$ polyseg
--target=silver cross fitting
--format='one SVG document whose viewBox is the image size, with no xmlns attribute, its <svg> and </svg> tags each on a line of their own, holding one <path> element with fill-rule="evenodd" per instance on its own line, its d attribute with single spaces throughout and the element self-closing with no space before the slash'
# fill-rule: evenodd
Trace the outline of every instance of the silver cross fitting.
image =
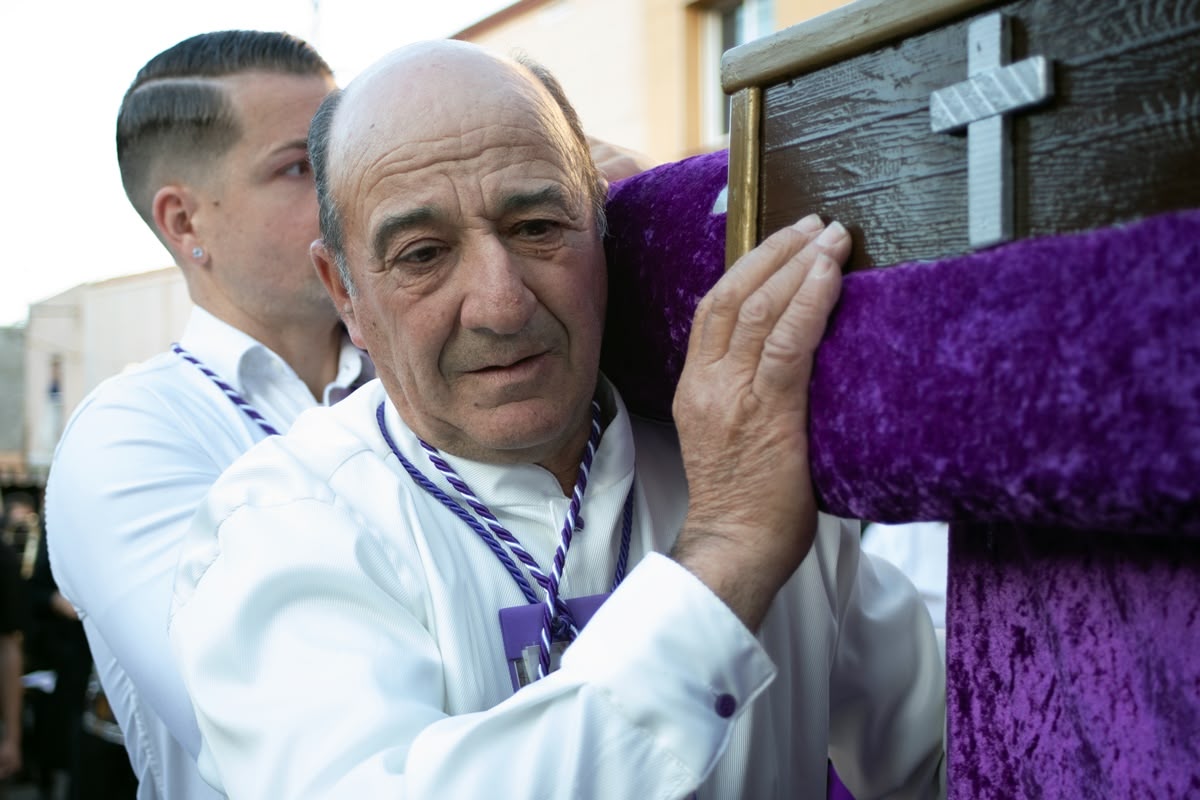
<svg viewBox="0 0 1200 800">
<path fill-rule="evenodd" d="M 930 102 L 931 129 L 936 133 L 949 133 L 968 128 L 968 210 L 969 240 L 972 247 L 980 248 L 1010 240 L 1013 236 L 1014 203 L 1010 113 L 1045 101 L 1054 95 L 1053 78 L 1050 62 L 1043 56 L 1032 57 L 1007 66 L 1011 48 L 1010 22 L 1003 14 L 994 13 L 971 22 L 968 28 L 968 80 L 931 93 Z"/>
</svg>

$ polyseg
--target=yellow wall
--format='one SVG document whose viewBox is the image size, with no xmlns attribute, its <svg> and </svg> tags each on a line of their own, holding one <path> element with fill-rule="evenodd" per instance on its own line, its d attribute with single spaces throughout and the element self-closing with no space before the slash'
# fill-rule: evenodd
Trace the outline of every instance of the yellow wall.
<svg viewBox="0 0 1200 800">
<path fill-rule="evenodd" d="M 646 27 L 645 0 L 559 0 L 535 7 L 522 15 L 469 38 L 474 42 L 502 53 L 523 52 L 551 70 L 561 83 L 589 133 L 607 140 L 646 149 L 656 140 L 652 133 L 654 119 L 646 113 L 647 95 L 644 76 L 653 74 Z"/>
<path fill-rule="evenodd" d="M 541 3 L 531 2 L 520 14 L 500 14 L 490 25 L 487 21 L 464 38 L 504 54 L 520 50 L 550 69 L 558 77 L 589 134 L 646 153 L 663 163 L 726 145 L 723 140 L 708 140 L 703 119 L 710 101 L 707 94 L 719 85 L 717 72 L 705 73 L 702 40 L 705 3 L 680 0 L 553 0 Z M 841 5 L 844 0 L 776 0 L 776 29 L 787 27 Z"/>
<path fill-rule="evenodd" d="M 849 0 L 775 0 L 775 15 L 778 29 L 792 26 L 845 4 Z"/>
</svg>

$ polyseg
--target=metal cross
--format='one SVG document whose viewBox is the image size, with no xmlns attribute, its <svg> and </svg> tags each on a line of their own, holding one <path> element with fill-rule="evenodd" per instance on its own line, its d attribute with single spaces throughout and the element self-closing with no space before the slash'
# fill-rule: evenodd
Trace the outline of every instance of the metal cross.
<svg viewBox="0 0 1200 800">
<path fill-rule="evenodd" d="M 1009 19 L 1000 13 L 994 13 L 971 22 L 968 28 L 968 80 L 931 93 L 930 102 L 931 126 L 934 133 L 954 132 L 966 127 L 968 134 L 968 206 L 969 240 L 972 247 L 980 248 L 1012 239 L 1014 211 L 1010 112 L 1048 100 L 1054 93 L 1051 63 L 1043 56 L 1032 57 L 1010 65 L 1004 65 L 1010 56 L 1011 42 Z"/>
</svg>

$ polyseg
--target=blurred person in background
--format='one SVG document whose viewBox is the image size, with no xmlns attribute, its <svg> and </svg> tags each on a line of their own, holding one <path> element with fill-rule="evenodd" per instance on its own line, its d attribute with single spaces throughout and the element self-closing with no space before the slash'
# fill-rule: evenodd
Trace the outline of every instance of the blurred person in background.
<svg viewBox="0 0 1200 800">
<path fill-rule="evenodd" d="M 118 720 L 141 800 L 200 800 L 219 797 L 198 775 L 199 736 L 191 706 L 167 647 L 166 628 L 174 570 L 184 526 L 210 485 L 228 464 L 261 438 L 287 429 L 302 410 L 343 397 L 371 374 L 368 360 L 348 340 L 309 259 L 308 246 L 318 236 L 315 193 L 306 150 L 307 126 L 318 105 L 334 85 L 331 69 L 311 46 L 290 34 L 254 31 L 222 31 L 193 36 L 156 55 L 138 73 L 123 99 L 117 118 L 117 157 L 128 199 L 179 265 L 195 308 L 176 347 L 103 383 L 82 402 L 68 422 L 51 466 L 46 499 L 50 563 L 59 588 L 78 610 L 105 697 Z"/>
<path fill-rule="evenodd" d="M 25 623 L 25 601 L 20 573 L 20 560 L 14 550 L 6 542 L 0 541 L 0 798 L 5 797 L 9 780 L 20 772 L 23 764 L 22 743 L 23 735 L 23 631 Z"/>
</svg>

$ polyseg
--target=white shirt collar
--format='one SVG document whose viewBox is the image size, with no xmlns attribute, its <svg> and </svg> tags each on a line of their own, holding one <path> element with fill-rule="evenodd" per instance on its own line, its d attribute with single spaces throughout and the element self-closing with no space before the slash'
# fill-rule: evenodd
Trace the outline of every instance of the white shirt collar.
<svg viewBox="0 0 1200 800">
<path fill-rule="evenodd" d="M 376 377 L 376 373 L 373 363 L 364 351 L 355 346 L 347 333 L 343 339 L 340 353 L 338 370 L 333 381 L 325 387 L 323 401 L 325 405 L 333 405 L 346 397 L 357 388 Z"/>
<path fill-rule="evenodd" d="M 179 343 L 241 394 L 248 394 L 247 381 L 259 377 L 271 378 L 284 374 L 295 376 L 294 370 L 283 358 L 248 334 L 216 317 L 204 309 L 195 305 Z M 347 334 L 343 341 L 339 357 L 338 371 L 333 381 L 325 387 L 322 400 L 326 404 L 336 403 L 356 388 L 375 376 L 374 364 L 350 340 Z"/>
<path fill-rule="evenodd" d="M 238 391 L 245 393 L 243 368 L 250 353 L 257 352 L 257 357 L 251 360 L 256 362 L 264 357 L 272 357 L 285 366 L 280 358 L 254 338 L 195 305 L 179 343 L 184 348 Z M 256 363 L 250 370 L 255 371 L 259 368 Z"/>
</svg>

